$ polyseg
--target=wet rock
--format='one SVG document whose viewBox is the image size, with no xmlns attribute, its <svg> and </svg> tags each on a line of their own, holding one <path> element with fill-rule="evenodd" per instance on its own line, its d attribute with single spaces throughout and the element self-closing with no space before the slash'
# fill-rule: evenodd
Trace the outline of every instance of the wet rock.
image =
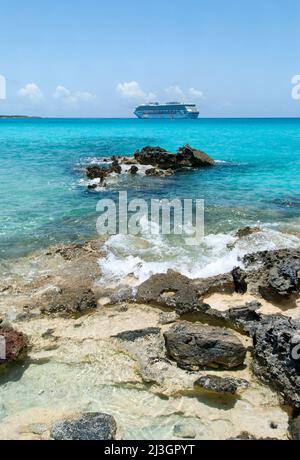
<svg viewBox="0 0 300 460">
<path fill-rule="evenodd" d="M 86 174 L 89 179 L 92 180 L 100 178 L 102 180 L 106 178 L 108 174 L 108 170 L 95 165 L 91 166 L 88 166 L 86 169 Z"/>
<path fill-rule="evenodd" d="M 132 157 L 123 157 L 122 160 L 121 160 L 124 165 L 136 165 L 137 163 L 136 159 Z"/>
<path fill-rule="evenodd" d="M 134 157 L 139 164 L 144 165 L 149 165 L 161 169 L 170 169 L 168 168 L 176 169 L 176 155 L 170 152 L 169 152 L 162 148 L 158 147 L 152 147 L 148 146 L 139 151 L 139 149 L 134 155 Z"/>
<path fill-rule="evenodd" d="M 78 286 L 80 287 L 67 287 L 61 290 L 61 292 L 56 293 L 52 293 L 48 296 L 46 295 L 43 299 L 43 304 L 41 307 L 41 313 L 51 314 L 60 313 L 60 314 L 81 313 L 87 310 L 93 309 L 97 307 L 97 301 L 95 295 L 91 289 Z"/>
<path fill-rule="evenodd" d="M 115 419 L 110 415 L 102 413 L 87 413 L 76 419 L 61 421 L 54 424 L 51 431 L 51 438 L 55 440 L 115 440 L 116 438 L 117 427 Z"/>
<path fill-rule="evenodd" d="M 300 440 L 300 414 L 299 416 L 295 418 L 290 421 L 289 430 L 289 435 L 292 440 Z"/>
<path fill-rule="evenodd" d="M 109 173 L 112 173 L 121 174 L 122 170 L 122 169 L 117 158 L 113 157 L 112 158 L 112 164 L 110 168 L 109 169 Z"/>
<path fill-rule="evenodd" d="M 278 440 L 278 438 L 269 438 L 271 437 L 263 438 L 259 438 L 256 436 L 248 432 L 244 431 L 238 435 L 238 436 L 227 439 L 231 441 L 237 440 L 235 441 L 249 441 L 253 440 L 266 441 L 271 441 Z"/>
<path fill-rule="evenodd" d="M 122 332 L 112 337 L 117 341 L 118 346 L 121 350 L 135 359 L 138 365 L 140 375 L 141 375 L 145 383 L 157 383 L 161 384 L 164 381 L 165 373 L 170 365 L 166 361 L 166 355 L 163 337 L 159 328 L 153 327 L 139 330 Z"/>
<path fill-rule="evenodd" d="M 130 174 L 135 175 L 137 174 L 139 170 L 137 166 L 133 165 L 130 169 L 129 172 Z"/>
<path fill-rule="evenodd" d="M 223 328 L 209 326 L 198 323 L 190 323 L 185 321 L 181 321 L 170 328 L 164 335 L 167 349 L 169 356 L 175 360 L 180 367 L 191 369 L 195 369 L 207 366 L 210 367 L 219 367 L 232 368 L 237 367 L 243 364 L 246 354 L 246 349 L 236 335 L 229 331 Z"/>
<path fill-rule="evenodd" d="M 145 171 L 145 175 L 150 176 L 155 176 L 160 177 L 164 175 L 163 171 L 155 168 L 150 168 Z"/>
<path fill-rule="evenodd" d="M 285 402 L 299 409 L 300 407 L 300 321 L 294 321 L 289 318 L 279 315 L 270 315 L 262 318 L 255 331 L 253 338 L 254 347 L 253 362 L 253 368 L 254 372 L 260 379 L 269 384 L 283 396 Z"/>
<path fill-rule="evenodd" d="M 31 433 L 39 435 L 41 435 L 47 431 L 48 429 L 47 425 L 40 423 L 36 423 L 28 425 L 28 429 Z"/>
<path fill-rule="evenodd" d="M 28 345 L 28 341 L 24 334 L 15 330 L 15 329 L 7 325 L 8 326 L 0 326 L 0 365 L 5 364 L 16 361 L 21 354 L 26 351 Z"/>
<path fill-rule="evenodd" d="M 196 433 L 194 429 L 188 425 L 187 424 L 183 424 L 179 423 L 175 425 L 173 431 L 174 436 L 178 438 L 189 439 L 193 439 L 196 437 Z"/>
<path fill-rule="evenodd" d="M 254 292 L 258 292 L 266 299 L 270 301 L 281 301 L 299 293 L 300 283 L 300 249 L 284 249 L 272 251 L 264 251 L 252 254 L 246 255 L 243 259 L 247 273 L 247 279 L 248 287 Z"/>
<path fill-rule="evenodd" d="M 175 174 L 174 169 L 173 171 L 170 167 L 169 169 L 163 171 L 163 175 L 166 177 L 171 176 Z"/>
<path fill-rule="evenodd" d="M 169 170 L 167 169 L 176 170 L 186 168 L 211 166 L 215 164 L 214 160 L 205 153 L 199 150 L 193 148 L 186 144 L 185 146 L 181 147 L 176 154 L 167 151 L 159 147 L 144 147 L 141 151 L 137 151 L 134 156 L 138 163 L 144 165 L 150 165 L 156 168 L 164 170 Z"/>
<path fill-rule="evenodd" d="M 88 187 L 88 189 L 93 190 L 95 190 L 98 186 L 98 184 L 89 184 Z"/>
<path fill-rule="evenodd" d="M 154 275 L 139 286 L 137 291 L 136 298 L 137 302 L 152 304 L 163 307 L 173 308 L 179 315 L 196 311 L 204 311 L 209 308 L 199 297 L 197 290 L 192 284 L 190 279 L 176 272 L 170 270 L 165 274 L 160 274 Z"/>
<path fill-rule="evenodd" d="M 235 395 L 239 390 L 243 390 L 249 388 L 249 384 L 246 380 L 228 377 L 221 377 L 214 375 L 206 375 L 199 378 L 195 383 L 195 387 L 205 390 L 209 392 L 221 394 L 228 394 Z"/>
<path fill-rule="evenodd" d="M 235 236 L 238 238 L 244 238 L 253 234 L 260 232 L 260 228 L 258 227 L 252 227 L 248 226 L 243 228 L 242 228 L 238 230 Z"/>
<path fill-rule="evenodd" d="M 176 157 L 177 163 L 182 166 L 199 167 L 205 167 L 214 165 L 215 161 L 204 152 L 191 147 L 187 144 L 179 149 Z"/>
<path fill-rule="evenodd" d="M 140 339 L 144 339 L 145 337 L 156 336 L 160 333 L 160 329 L 155 327 L 151 327 L 144 329 L 140 330 L 126 331 L 120 333 L 112 337 L 119 340 L 127 342 L 135 342 Z"/>
</svg>

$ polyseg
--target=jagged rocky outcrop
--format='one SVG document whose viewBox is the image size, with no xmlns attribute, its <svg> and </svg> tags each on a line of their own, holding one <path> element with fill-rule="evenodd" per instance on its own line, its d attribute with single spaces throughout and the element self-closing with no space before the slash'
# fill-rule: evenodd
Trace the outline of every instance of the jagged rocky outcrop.
<svg viewBox="0 0 300 460">
<path fill-rule="evenodd" d="M 120 174 L 124 171 L 132 175 L 135 175 L 141 172 L 147 176 L 160 177 L 166 177 L 171 176 L 177 171 L 189 168 L 201 168 L 215 165 L 215 161 L 204 152 L 191 147 L 188 145 L 179 148 L 176 154 L 159 147 L 151 147 L 149 146 L 135 152 L 134 157 L 114 156 L 110 159 L 101 159 L 102 163 L 106 162 L 105 168 L 97 165 L 91 165 L 86 168 L 86 172 L 87 178 L 94 182 L 88 185 L 88 189 L 96 189 L 107 185 L 105 180 L 112 174 Z"/>
<path fill-rule="evenodd" d="M 295 295 L 299 294 L 300 286 L 300 249 L 281 249 L 272 251 L 264 251 L 246 255 L 243 259 L 245 270 L 238 269 L 238 272 L 233 273 L 236 279 L 237 284 L 243 289 L 246 285 L 248 290 L 254 293 L 258 293 L 267 300 L 277 302 L 283 301 L 289 299 Z"/>
<path fill-rule="evenodd" d="M 208 308 L 199 297 L 197 290 L 193 286 L 190 279 L 176 272 L 170 270 L 165 274 L 154 275 L 139 286 L 137 290 L 136 299 L 138 302 L 151 304 L 174 309 L 178 314 L 182 314 L 200 310 L 204 311 Z"/>
<path fill-rule="evenodd" d="M 233 293 L 235 289 L 232 274 L 219 275 L 205 279 L 199 279 L 193 280 L 170 269 L 167 273 L 154 275 L 152 276 L 138 287 L 136 296 L 136 300 L 141 303 L 147 303 L 163 307 L 174 309 L 180 315 L 196 312 L 206 313 L 211 308 L 202 300 L 205 296 L 216 292 L 225 293 Z"/>
<path fill-rule="evenodd" d="M 192 323 L 185 321 L 180 321 L 173 326 L 167 331 L 164 334 L 167 350 L 170 357 L 175 360 L 180 367 L 191 369 L 195 369 L 203 367 L 217 367 L 232 368 L 237 367 L 243 364 L 246 354 L 246 349 L 238 337 L 230 331 L 223 328 L 209 326 L 198 323 Z"/>
<path fill-rule="evenodd" d="M 249 383 L 245 380 L 236 378 L 228 377 L 222 377 L 214 375 L 205 375 L 196 380 L 194 386 L 199 389 L 204 390 L 211 393 L 236 395 L 239 391 L 247 389 L 249 387 Z"/>
<path fill-rule="evenodd" d="M 236 288 L 234 276 L 230 274 L 219 275 L 205 279 L 197 279 L 193 280 L 171 270 L 164 274 L 160 274 L 154 275 L 140 285 L 137 289 L 135 300 L 140 303 L 150 304 L 162 308 L 166 308 L 174 310 L 179 317 L 186 317 L 192 313 L 198 320 L 214 325 L 233 328 L 240 332 L 250 335 L 252 334 L 261 318 L 261 314 L 257 311 L 262 307 L 260 303 L 256 301 L 250 302 L 224 311 L 220 311 L 212 308 L 203 299 L 207 296 L 214 293 L 231 294 L 235 292 Z"/>
<path fill-rule="evenodd" d="M 164 170 L 169 169 L 176 170 L 184 168 L 203 167 L 211 166 L 215 164 L 214 160 L 205 153 L 189 146 L 188 144 L 178 149 L 178 153 L 174 154 L 166 150 L 159 147 L 144 147 L 142 150 L 135 152 L 134 157 L 139 164 L 148 165 Z"/>
<path fill-rule="evenodd" d="M 15 361 L 26 351 L 28 344 L 28 340 L 26 336 L 22 333 L 17 331 L 9 325 L 0 326 L 0 365 L 7 364 Z"/>
<path fill-rule="evenodd" d="M 71 441 L 77 441 L 81 440 L 85 441 L 116 440 L 117 426 L 115 419 L 110 415 L 102 413 L 88 413 L 74 419 L 56 422 L 53 426 L 51 432 L 51 438 L 55 440 L 64 441 L 68 440 Z"/>
<path fill-rule="evenodd" d="M 296 408 L 300 408 L 300 321 L 295 321 L 287 317 L 279 315 L 270 315 L 262 318 L 255 330 L 253 338 L 254 349 L 253 356 L 253 369 L 255 374 L 274 388 L 282 395 L 286 403 Z"/>
<path fill-rule="evenodd" d="M 233 328 L 240 331 L 248 334 L 253 335 L 257 327 L 263 316 L 258 310 L 261 308 L 261 304 L 257 301 L 253 301 L 237 307 L 231 308 L 224 312 L 223 311 L 223 316 L 228 325 Z"/>
</svg>

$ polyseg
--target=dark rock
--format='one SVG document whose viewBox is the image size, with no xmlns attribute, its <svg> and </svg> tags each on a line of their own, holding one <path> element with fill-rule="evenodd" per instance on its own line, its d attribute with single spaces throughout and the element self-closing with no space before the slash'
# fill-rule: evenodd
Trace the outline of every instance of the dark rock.
<svg viewBox="0 0 300 460">
<path fill-rule="evenodd" d="M 235 292 L 243 294 L 247 292 L 247 280 L 246 282 L 247 274 L 239 267 L 235 267 L 232 272 L 232 275 L 234 283 L 235 288 Z"/>
<path fill-rule="evenodd" d="M 159 177 L 164 175 L 163 171 L 155 168 L 150 168 L 145 171 L 145 175 L 150 176 L 157 176 Z"/>
<path fill-rule="evenodd" d="M 95 190 L 97 188 L 98 184 L 90 184 L 89 186 L 88 184 L 88 189 L 93 190 Z"/>
<path fill-rule="evenodd" d="M 245 431 L 242 431 L 238 436 L 230 438 L 227 440 L 234 441 L 249 441 L 253 440 L 260 441 L 276 441 L 279 439 L 277 438 L 269 438 L 271 437 L 263 438 L 258 438 L 250 433 Z"/>
<path fill-rule="evenodd" d="M 197 279 L 193 283 L 197 291 L 200 296 L 205 296 L 210 295 L 216 293 L 233 294 L 235 291 L 235 286 L 233 277 L 231 273 L 227 273 L 229 274 L 224 274 L 206 278 Z"/>
<path fill-rule="evenodd" d="M 86 172 L 87 176 L 90 180 L 98 179 L 99 177 L 102 181 L 103 180 L 107 177 L 108 173 L 108 170 L 95 165 L 91 166 L 89 166 L 86 168 Z"/>
<path fill-rule="evenodd" d="M 141 303 L 153 304 L 158 306 L 172 308 L 179 314 L 190 313 L 196 311 L 204 311 L 210 307 L 204 304 L 202 300 L 199 297 L 197 290 L 192 284 L 190 279 L 176 272 L 170 270 L 165 274 L 160 274 L 154 275 L 139 286 L 137 291 L 136 300 Z"/>
<path fill-rule="evenodd" d="M 300 414 L 299 416 L 291 420 L 289 426 L 289 434 L 291 439 L 294 440 L 300 440 Z"/>
<path fill-rule="evenodd" d="M 254 347 L 253 362 L 253 368 L 254 372 L 260 379 L 269 384 L 283 396 L 285 402 L 297 408 L 300 408 L 300 321 L 293 321 L 292 319 L 279 315 L 270 315 L 262 318 L 255 331 L 253 338 Z"/>
<path fill-rule="evenodd" d="M 57 313 L 65 314 L 76 313 L 81 313 L 86 310 L 93 309 L 97 307 L 97 301 L 95 296 L 92 290 L 84 287 L 80 287 L 69 288 L 65 288 L 60 292 L 51 292 L 48 301 L 45 297 L 43 300 L 43 305 L 41 309 L 42 313 L 52 314 Z"/>
<path fill-rule="evenodd" d="M 191 147 L 189 145 L 185 145 L 179 149 L 176 157 L 177 163 L 182 166 L 193 167 L 205 167 L 214 165 L 215 161 L 204 152 Z"/>
<path fill-rule="evenodd" d="M 259 232 L 260 232 L 260 228 L 258 227 L 252 227 L 248 226 L 243 228 L 242 228 L 238 230 L 235 236 L 238 238 L 243 238 Z"/>
<path fill-rule="evenodd" d="M 0 326 L 0 365 L 9 363 L 17 360 L 17 359 L 22 353 L 26 351 L 28 345 L 28 341 L 26 337 L 23 333 L 17 331 L 9 326 Z"/>
<path fill-rule="evenodd" d="M 226 377 L 221 377 L 214 375 L 207 375 L 201 377 L 194 383 L 195 387 L 200 388 L 209 392 L 223 394 L 229 394 L 234 395 L 240 390 L 249 388 L 249 384 L 245 379 L 241 379 Z"/>
<path fill-rule="evenodd" d="M 281 249 L 283 250 L 265 251 L 247 255 L 243 259 L 247 273 L 247 280 L 248 288 L 255 292 L 259 292 L 264 298 L 270 301 L 278 301 L 287 299 L 299 293 L 300 283 L 300 249 Z"/>
<path fill-rule="evenodd" d="M 135 175 L 137 174 L 139 170 L 137 166 L 133 165 L 130 169 L 129 172 L 130 174 Z"/>
<path fill-rule="evenodd" d="M 188 145 L 185 145 L 178 150 L 177 154 L 174 154 L 159 147 L 146 147 L 141 150 L 136 152 L 134 156 L 138 163 L 145 165 L 150 165 L 156 168 L 164 170 L 169 169 L 176 170 L 186 168 L 211 166 L 215 164 L 214 160 L 209 157 L 208 155 L 203 152 L 193 148 Z"/>
<path fill-rule="evenodd" d="M 139 339 L 147 337 L 152 335 L 157 336 L 155 335 L 160 334 L 160 328 L 150 327 L 148 328 L 139 330 L 129 331 L 122 332 L 112 337 L 122 341 L 130 342 L 134 342 Z"/>
<path fill-rule="evenodd" d="M 229 325 L 234 328 L 247 333 L 253 335 L 262 317 L 262 315 L 256 312 L 263 306 L 258 302 L 255 301 L 247 303 L 243 306 L 232 308 L 225 312 L 225 317 Z"/>
<path fill-rule="evenodd" d="M 110 168 L 109 169 L 109 173 L 114 173 L 121 174 L 122 170 L 122 169 L 119 163 L 118 158 L 117 160 L 114 156 L 112 159 L 112 164 Z"/>
<path fill-rule="evenodd" d="M 115 440 L 116 437 L 117 427 L 115 419 L 111 415 L 100 413 L 87 413 L 76 419 L 61 421 L 54 424 L 51 431 L 51 438 L 55 440 Z"/>
<path fill-rule="evenodd" d="M 176 155 L 163 149 L 159 147 L 144 147 L 141 151 L 137 151 L 134 155 L 134 157 L 139 164 L 144 165 L 149 165 L 161 169 L 170 169 L 168 168 L 177 169 L 176 160 Z"/>
<path fill-rule="evenodd" d="M 233 368 L 243 364 L 246 354 L 246 349 L 238 338 L 231 332 L 223 328 L 209 326 L 198 323 L 191 323 L 183 321 L 174 325 L 164 334 L 168 353 L 178 364 L 182 368 L 193 369 L 206 366 L 211 367 L 220 367 Z"/>
</svg>

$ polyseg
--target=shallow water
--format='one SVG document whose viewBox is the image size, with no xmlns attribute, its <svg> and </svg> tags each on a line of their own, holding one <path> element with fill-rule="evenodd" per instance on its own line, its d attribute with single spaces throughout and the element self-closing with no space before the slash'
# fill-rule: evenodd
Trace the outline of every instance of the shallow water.
<svg viewBox="0 0 300 460">
<path fill-rule="evenodd" d="M 206 234 L 228 233 L 239 227 L 259 221 L 280 229 L 284 226 L 297 231 L 300 225 L 300 200 L 299 183 L 300 161 L 300 119 L 204 120 L 183 121 L 155 120 L 89 120 L 54 119 L 50 120 L 0 120 L 0 221 L 0 257 L 9 257 L 23 255 L 35 249 L 59 242 L 81 240 L 94 236 L 96 232 L 96 202 L 101 197 L 116 197 L 116 191 L 128 188 L 129 197 L 156 198 L 201 198 L 205 199 L 206 225 Z M 82 184 L 83 174 L 82 167 L 93 158 L 117 154 L 128 155 L 146 145 L 158 145 L 175 151 L 183 143 L 188 143 L 205 151 L 219 161 L 216 167 L 199 171 L 185 172 L 169 178 L 139 178 L 117 181 L 102 194 L 89 192 Z"/>
<path fill-rule="evenodd" d="M 29 354 L 30 361 L 22 366 L 13 366 L 9 373 L 0 373 L 1 394 L 0 399 L 0 439 L 18 438 L 27 430 L 32 440 L 30 425 L 35 423 L 52 425 L 53 420 L 66 418 L 68 414 L 92 411 L 99 411 L 111 414 L 115 417 L 123 439 L 175 439 L 174 428 L 178 423 L 195 432 L 195 439 L 225 439 L 245 431 L 264 437 L 270 436 L 286 437 L 288 414 L 280 407 L 278 398 L 271 390 L 257 382 L 251 374 L 248 359 L 245 368 L 224 372 L 229 375 L 247 379 L 252 385 L 237 399 L 194 392 L 193 383 L 200 373 L 186 373 L 175 366 L 170 367 L 173 371 L 160 374 L 162 384 L 144 383 L 142 369 L 129 353 L 121 350 L 110 336 L 125 330 L 157 326 L 160 313 L 154 307 L 134 305 L 126 312 L 113 314 L 110 308 L 78 319 L 42 318 L 17 324 L 18 328 L 30 335 L 33 346 Z M 46 339 L 44 334 L 50 327 L 53 339 Z M 276 425 L 276 430 L 272 430 L 272 423 Z M 209 370 L 214 373 L 219 371 Z"/>
</svg>

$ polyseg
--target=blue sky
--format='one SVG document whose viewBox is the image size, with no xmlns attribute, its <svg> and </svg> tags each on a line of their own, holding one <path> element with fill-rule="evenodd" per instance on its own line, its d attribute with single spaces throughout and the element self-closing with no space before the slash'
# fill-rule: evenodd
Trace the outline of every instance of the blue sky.
<svg viewBox="0 0 300 460">
<path fill-rule="evenodd" d="M 22 113 L 31 115 L 56 116 L 130 117 L 134 106 L 149 99 L 168 100 L 178 99 L 198 103 L 202 117 L 251 116 L 300 116 L 300 102 L 291 98 L 291 78 L 300 72 L 300 0 L 155 0 L 63 0 L 12 0 L 1 3 L 0 52 L 0 73 L 7 79 L 7 101 L 0 100 L 0 113 Z"/>
</svg>

